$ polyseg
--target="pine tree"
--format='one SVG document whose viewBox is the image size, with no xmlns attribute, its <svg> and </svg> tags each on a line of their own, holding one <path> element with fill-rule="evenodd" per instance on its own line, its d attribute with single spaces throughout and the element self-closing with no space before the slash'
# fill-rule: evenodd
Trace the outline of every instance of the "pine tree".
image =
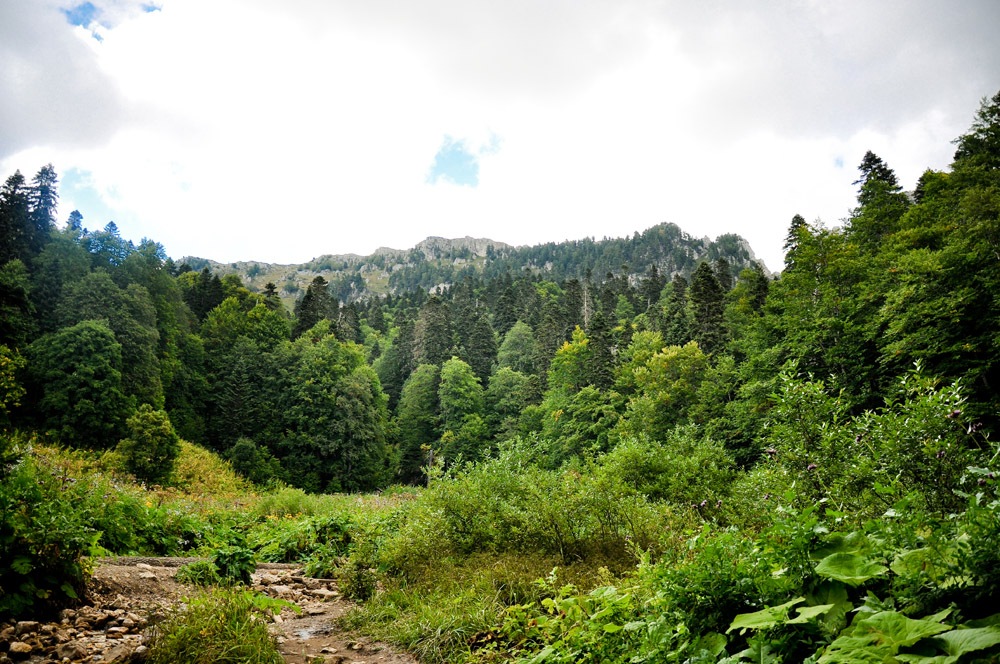
<svg viewBox="0 0 1000 664">
<path fill-rule="evenodd" d="M 713 270 L 708 263 L 702 262 L 693 275 L 689 292 L 693 338 L 705 353 L 709 354 L 722 349 L 726 336 L 724 325 L 724 295 Z"/>
<path fill-rule="evenodd" d="M 435 295 L 429 298 L 420 309 L 414 328 L 414 334 L 413 359 L 416 364 L 434 364 L 439 366 L 452 356 L 454 350 L 452 336 L 452 325 L 450 311 L 448 305 Z"/>
<path fill-rule="evenodd" d="M 293 330 L 293 338 L 297 338 L 323 320 L 334 320 L 337 312 L 336 302 L 328 290 L 328 282 L 321 276 L 316 276 L 312 281 L 304 294 L 296 303 L 294 313 L 296 320 Z"/>
<path fill-rule="evenodd" d="M 783 246 L 785 257 L 784 261 L 786 270 L 795 268 L 795 253 L 802 239 L 802 233 L 809 233 L 807 223 L 801 215 L 795 214 L 792 219 Z"/>
<path fill-rule="evenodd" d="M 678 274 L 673 277 L 664 307 L 662 330 L 663 340 L 666 345 L 685 345 L 692 337 L 690 309 L 688 303 L 688 281 Z"/>
<path fill-rule="evenodd" d="M 27 229 L 27 247 L 30 257 L 37 256 L 48 241 L 51 231 L 55 228 L 56 214 L 58 199 L 58 179 L 52 164 L 42 167 L 34 177 L 29 192 L 29 223 Z"/>
<path fill-rule="evenodd" d="M 0 266 L 14 259 L 28 260 L 29 256 L 28 245 L 28 237 L 30 220 L 29 215 L 29 198 L 25 178 L 18 170 L 13 175 L 9 176 L 0 190 Z"/>
</svg>

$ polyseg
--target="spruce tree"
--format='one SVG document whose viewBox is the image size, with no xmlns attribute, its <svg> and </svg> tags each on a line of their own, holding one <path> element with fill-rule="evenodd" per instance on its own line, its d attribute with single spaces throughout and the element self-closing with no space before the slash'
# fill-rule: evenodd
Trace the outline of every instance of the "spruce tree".
<svg viewBox="0 0 1000 664">
<path fill-rule="evenodd" d="M 694 272 L 689 292 L 693 339 L 698 342 L 699 346 L 707 355 L 722 349 L 726 336 L 724 324 L 724 295 L 713 270 L 708 263 L 702 262 Z"/>
</svg>

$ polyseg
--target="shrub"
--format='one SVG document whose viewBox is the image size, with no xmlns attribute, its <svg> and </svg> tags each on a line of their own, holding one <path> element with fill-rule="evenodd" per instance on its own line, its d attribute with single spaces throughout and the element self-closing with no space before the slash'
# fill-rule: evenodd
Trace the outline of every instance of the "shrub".
<svg viewBox="0 0 1000 664">
<path fill-rule="evenodd" d="M 235 473 L 229 463 L 211 451 L 181 439 L 179 453 L 174 463 L 173 474 L 170 484 L 175 487 L 189 494 L 214 496 L 243 496 L 249 494 L 252 488 L 247 481 Z"/>
<path fill-rule="evenodd" d="M 249 585 L 251 581 L 251 575 L 256 569 L 253 550 L 239 546 L 227 546 L 217 549 L 212 561 L 221 580 L 228 584 L 236 584 Z"/>
<path fill-rule="evenodd" d="M 0 469 L 0 617 L 40 613 L 75 599 L 81 594 L 87 574 L 84 558 L 94 550 L 99 534 L 87 523 L 77 505 L 71 482 L 57 474 L 39 458 L 31 455 L 29 443 L 19 436 L 0 434 L 0 457 L 7 461 Z"/>
<path fill-rule="evenodd" d="M 123 457 L 126 469 L 138 479 L 149 484 L 164 484 L 171 474 L 175 460 L 180 452 L 179 438 L 175 432 L 165 411 L 155 410 L 148 404 L 142 404 L 132 417 L 127 419 L 128 436 L 120 441 L 117 447 L 118 453 Z"/>
<path fill-rule="evenodd" d="M 243 477 L 258 485 L 263 485 L 276 481 L 281 481 L 285 479 L 285 474 L 279 462 L 266 448 L 259 446 L 251 439 L 240 437 L 226 453 L 226 457 L 232 465 L 233 469 Z"/>
<path fill-rule="evenodd" d="M 213 561 L 204 560 L 206 561 L 198 561 L 181 566 L 178 570 L 175 577 L 178 582 L 201 586 L 209 586 L 220 585 L 222 580 Z"/>
<path fill-rule="evenodd" d="M 652 441 L 644 437 L 625 439 L 613 450 L 598 460 L 598 474 L 612 481 L 631 487 L 651 500 L 671 502 L 676 505 L 698 506 L 704 511 L 715 506 L 718 501 L 726 496 L 734 474 L 734 463 L 721 444 L 706 438 L 701 438 L 694 426 L 680 426 L 670 433 L 664 442 Z"/>
</svg>

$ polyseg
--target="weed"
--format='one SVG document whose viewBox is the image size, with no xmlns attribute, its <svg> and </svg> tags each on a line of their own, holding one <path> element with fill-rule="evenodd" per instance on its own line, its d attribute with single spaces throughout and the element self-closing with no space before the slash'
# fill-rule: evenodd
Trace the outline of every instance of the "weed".
<svg viewBox="0 0 1000 664">
<path fill-rule="evenodd" d="M 242 664 L 281 664 L 284 660 L 267 628 L 269 614 L 273 609 L 270 603 L 264 604 L 259 596 L 244 590 L 216 589 L 189 600 L 186 605 L 176 610 L 155 630 L 147 661 L 151 664 L 200 664 L 219 663 Z"/>
</svg>

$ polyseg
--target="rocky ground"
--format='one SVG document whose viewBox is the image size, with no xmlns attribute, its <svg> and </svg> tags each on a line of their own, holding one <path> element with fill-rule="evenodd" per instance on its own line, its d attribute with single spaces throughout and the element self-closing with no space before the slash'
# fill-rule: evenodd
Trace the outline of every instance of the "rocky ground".
<svg viewBox="0 0 1000 664">
<path fill-rule="evenodd" d="M 147 648 L 151 627 L 196 590 L 175 580 L 177 568 L 190 560 L 163 558 L 121 558 L 100 560 L 89 585 L 87 602 L 79 607 L 62 611 L 57 622 L 43 623 L 28 621 L 0 623 L 0 664 L 15 662 L 39 663 L 44 662 L 107 664 L 142 661 Z M 342 597 L 333 581 L 307 578 L 293 565 L 260 565 L 253 577 L 254 588 L 270 596 L 290 601 L 302 610 L 298 613 L 288 608 L 273 617 L 272 631 L 287 662 L 295 664 L 416 664 L 416 659 L 385 646 L 342 631 L 336 627 L 335 620 L 350 608 L 351 603 Z"/>
</svg>

